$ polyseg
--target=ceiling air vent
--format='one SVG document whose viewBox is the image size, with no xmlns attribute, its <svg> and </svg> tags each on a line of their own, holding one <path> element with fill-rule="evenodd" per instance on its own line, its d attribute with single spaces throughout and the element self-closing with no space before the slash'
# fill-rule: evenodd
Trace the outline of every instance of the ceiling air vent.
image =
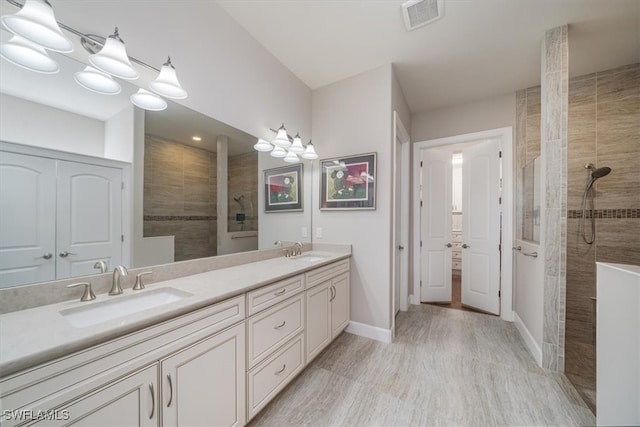
<svg viewBox="0 0 640 427">
<path fill-rule="evenodd" d="M 444 0 L 410 0 L 402 3 L 402 10 L 406 28 L 409 31 L 416 29 L 441 18 L 444 14 L 444 10 L 443 6 Z"/>
</svg>

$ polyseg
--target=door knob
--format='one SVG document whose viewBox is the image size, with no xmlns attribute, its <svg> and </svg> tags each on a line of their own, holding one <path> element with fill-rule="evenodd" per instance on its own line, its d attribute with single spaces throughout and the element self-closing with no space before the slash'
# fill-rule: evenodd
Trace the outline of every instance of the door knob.
<svg viewBox="0 0 640 427">
<path fill-rule="evenodd" d="M 42 258 L 47 259 L 51 259 L 53 255 L 52 253 L 45 253 L 42 257 Z"/>
<path fill-rule="evenodd" d="M 470 248 L 470 245 L 464 244 L 463 243 L 462 248 L 467 249 L 465 248 Z"/>
<path fill-rule="evenodd" d="M 66 251 L 64 251 L 60 253 L 59 256 L 64 258 L 68 256 L 69 255 L 77 255 L 77 253 L 73 253 Z"/>
<path fill-rule="evenodd" d="M 452 243 L 448 243 L 445 245 L 447 248 L 451 248 L 453 246 Z"/>
</svg>

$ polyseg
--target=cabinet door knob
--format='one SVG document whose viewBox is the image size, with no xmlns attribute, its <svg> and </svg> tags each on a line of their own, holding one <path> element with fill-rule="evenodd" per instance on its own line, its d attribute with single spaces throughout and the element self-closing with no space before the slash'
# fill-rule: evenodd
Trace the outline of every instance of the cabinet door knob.
<svg viewBox="0 0 640 427">
<path fill-rule="evenodd" d="M 66 251 L 64 251 L 60 253 L 59 256 L 65 258 L 69 255 L 77 255 L 77 253 L 73 253 Z"/>
<path fill-rule="evenodd" d="M 464 244 L 463 243 L 462 248 L 466 249 L 471 247 L 469 246 L 471 245 Z"/>
<path fill-rule="evenodd" d="M 448 248 L 451 248 L 453 246 L 452 243 L 448 243 L 444 245 Z"/>
<path fill-rule="evenodd" d="M 42 257 L 42 258 L 47 259 L 51 259 L 53 255 L 52 253 L 45 253 Z"/>
</svg>

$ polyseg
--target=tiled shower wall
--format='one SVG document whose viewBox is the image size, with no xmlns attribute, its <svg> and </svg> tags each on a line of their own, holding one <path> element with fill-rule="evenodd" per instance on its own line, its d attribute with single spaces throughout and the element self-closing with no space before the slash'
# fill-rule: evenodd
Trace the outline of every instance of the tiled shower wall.
<svg viewBox="0 0 640 427">
<path fill-rule="evenodd" d="M 243 231 L 257 231 L 258 229 L 258 158 L 258 152 L 254 151 L 251 152 L 228 157 L 228 232 Z M 240 224 L 236 219 L 236 213 L 245 213 L 245 219 L 244 224 Z"/>
<path fill-rule="evenodd" d="M 565 355 L 565 373 L 595 408 L 595 333 L 596 261 L 640 265 L 640 63 L 574 78 L 569 82 L 568 216 L 567 251 L 567 293 Z M 585 243 L 579 234 L 580 210 L 588 173 L 584 166 L 587 162 L 599 167 L 608 166 L 613 170 L 609 175 L 598 180 L 595 186 L 596 241 L 591 245 Z M 587 218 L 584 228 L 590 233 L 590 222 Z"/>
<path fill-rule="evenodd" d="M 217 196 L 216 153 L 196 148 L 150 135 L 145 135 L 144 187 L 144 237 L 175 235 L 175 261 L 180 261 L 217 255 L 217 219 L 216 200 Z"/>
<path fill-rule="evenodd" d="M 640 150 L 640 63 L 569 79 L 567 175 L 566 310 L 565 341 L 565 372 L 592 406 L 595 401 L 595 329 L 596 261 L 636 264 L 640 264 Z M 516 167 L 518 172 L 517 195 L 522 195 L 522 168 L 540 153 L 540 86 L 517 91 Z M 595 207 L 597 239 L 593 245 L 585 244 L 578 233 L 582 196 L 586 186 L 587 172 L 583 166 L 589 162 L 598 167 L 607 166 L 612 168 L 611 174 L 597 181 Z M 522 238 L 522 211 L 519 203 L 517 237 Z"/>
</svg>

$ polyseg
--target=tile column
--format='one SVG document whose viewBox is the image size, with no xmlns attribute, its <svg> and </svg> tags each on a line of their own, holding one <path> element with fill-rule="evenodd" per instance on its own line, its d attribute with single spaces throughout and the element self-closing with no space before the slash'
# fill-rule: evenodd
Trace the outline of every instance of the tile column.
<svg viewBox="0 0 640 427">
<path fill-rule="evenodd" d="M 546 32 L 542 50 L 542 77 L 541 100 L 542 104 L 541 125 L 541 155 L 543 171 L 544 200 L 542 222 L 542 245 L 544 256 L 544 304 L 543 327 L 543 366 L 548 369 L 564 371 L 565 294 L 566 290 L 566 237 L 567 220 L 566 216 L 567 184 L 568 70 L 568 27 L 565 25 Z"/>
</svg>

